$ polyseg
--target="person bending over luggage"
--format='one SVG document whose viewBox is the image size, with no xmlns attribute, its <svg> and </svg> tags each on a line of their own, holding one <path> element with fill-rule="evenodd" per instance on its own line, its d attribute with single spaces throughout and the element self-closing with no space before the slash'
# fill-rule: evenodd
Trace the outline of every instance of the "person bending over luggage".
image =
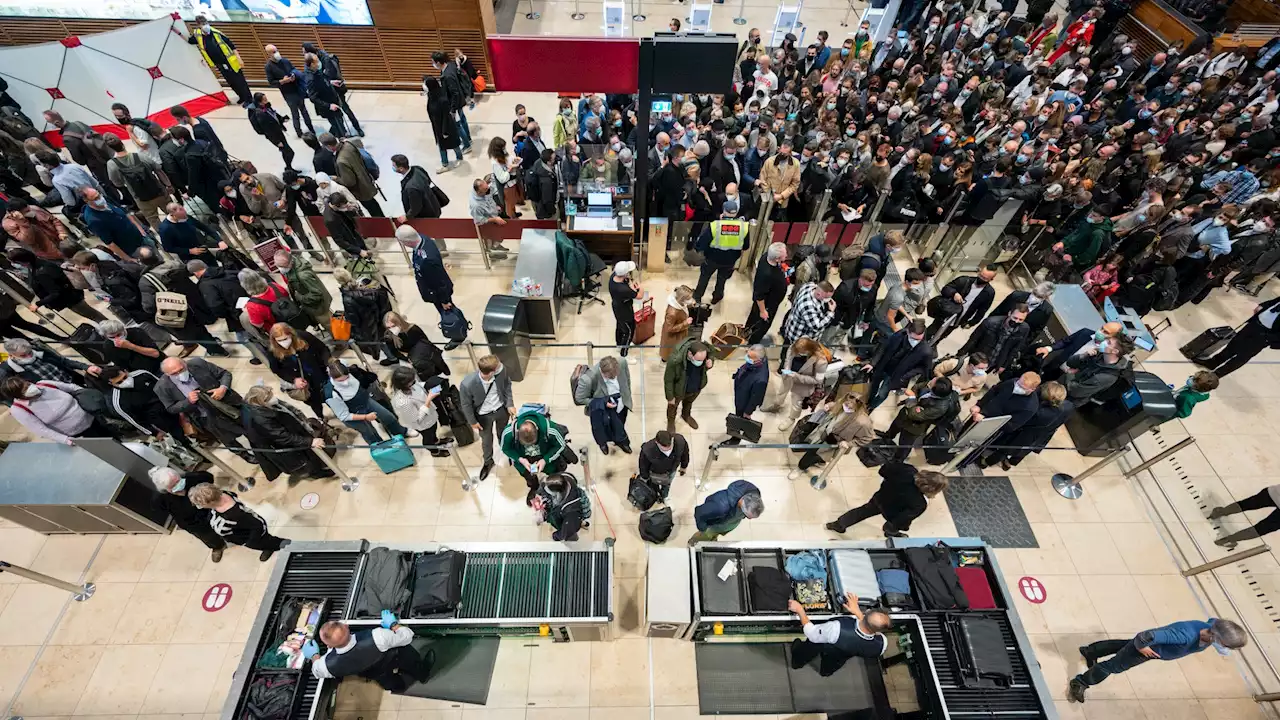
<svg viewBox="0 0 1280 720">
<path fill-rule="evenodd" d="M 559 426 L 539 410 L 528 410 L 516 416 L 515 421 L 504 430 L 501 441 L 502 452 L 510 459 L 529 487 L 525 503 L 530 505 L 539 488 L 537 476 L 541 472 L 550 475 L 562 472 L 567 466 L 567 442 Z"/>
<path fill-rule="evenodd" d="M 260 551 L 259 560 L 265 562 L 277 551 L 289 544 L 289 540 L 280 538 L 271 534 L 264 519 L 239 501 L 235 493 L 221 490 L 210 483 L 200 483 L 189 490 L 188 496 L 192 504 L 197 508 L 211 511 L 209 525 L 225 542 Z"/>
<path fill-rule="evenodd" d="M 889 537 L 904 537 L 912 522 L 926 510 L 928 501 L 946 489 L 950 479 L 940 472 L 917 470 L 914 466 L 901 462 L 888 462 L 880 468 L 879 473 L 883 479 L 880 487 L 864 505 L 847 511 L 836 520 L 825 525 L 826 529 L 842 534 L 855 524 L 878 514 L 885 518 L 884 534 Z"/>
<path fill-rule="evenodd" d="M 153 467 L 147 472 L 158 492 L 153 495 L 151 504 L 153 509 L 167 514 L 173 518 L 175 525 L 196 537 L 211 550 L 210 560 L 217 564 L 222 558 L 227 542 L 214 531 L 209 522 L 210 511 L 195 507 L 188 498 L 188 489 L 204 484 L 213 484 L 214 478 L 210 473 L 203 471 L 194 471 L 183 473 L 168 467 Z"/>
<path fill-rule="evenodd" d="M 805 418 L 802 423 L 811 420 L 815 423 L 807 433 L 794 439 L 799 444 L 837 444 L 843 449 L 848 450 L 853 446 L 862 447 L 872 442 L 876 437 L 873 424 L 864 401 L 854 394 L 848 394 L 841 403 L 827 402 L 822 409 Z M 789 473 L 789 479 L 798 479 L 810 468 L 827 464 L 817 448 L 804 451 L 797 468 Z"/>
<path fill-rule="evenodd" d="M 577 483 L 573 475 L 565 472 L 548 476 L 539 489 L 534 506 L 542 511 L 544 520 L 553 527 L 552 539 L 556 541 L 577 541 L 580 529 L 589 527 L 587 520 L 590 516 L 590 501 L 586 493 Z"/>
<path fill-rule="evenodd" d="M 329 621 L 321 626 L 317 634 L 329 649 L 322 656 L 314 640 L 307 641 L 302 647 L 303 655 L 311 660 L 311 671 L 314 678 L 324 679 L 358 676 L 377 682 L 383 689 L 395 692 L 402 692 L 416 682 L 425 682 L 429 676 L 432 662 L 431 652 L 424 660 L 410 644 L 415 637 L 412 629 L 399 624 L 395 615 L 390 610 L 382 610 L 381 626 L 366 630 L 353 631 L 345 622 Z"/>
<path fill-rule="evenodd" d="M 764 506 L 759 489 L 753 484 L 745 480 L 735 480 L 725 489 L 711 494 L 694 511 L 695 521 L 698 531 L 688 540 L 688 545 L 692 546 L 702 542 L 712 542 L 735 529 L 743 519 L 756 519 L 763 513 Z"/>
<path fill-rule="evenodd" d="M 342 363 L 334 358 L 328 365 L 329 381 L 322 390 L 325 401 L 339 421 L 358 432 L 368 445 L 375 445 L 384 439 L 372 423 L 378 421 L 390 435 L 401 435 L 407 439 L 417 437 L 417 432 L 408 430 L 400 424 L 395 414 L 373 397 L 373 388 L 378 386 L 374 383 L 364 384 Z"/>
<path fill-rule="evenodd" d="M 869 610 L 864 613 L 858 606 L 858 597 L 851 592 L 846 594 L 843 608 L 849 615 L 842 615 L 818 625 L 810 621 L 804 608 L 798 601 L 791 599 L 788 603 L 789 610 L 799 616 L 805 640 L 793 639 L 791 646 L 792 655 L 791 668 L 798 670 L 820 656 L 819 676 L 828 677 L 839 671 L 851 657 L 881 658 L 889 643 L 884 633 L 891 629 L 892 622 L 888 614 L 881 610 Z"/>
<path fill-rule="evenodd" d="M 653 439 L 642 444 L 639 456 L 639 477 L 657 490 L 661 500 L 665 503 L 670 491 L 672 481 L 677 471 L 682 477 L 686 473 L 690 460 L 689 445 L 682 435 L 664 430 L 659 430 Z"/>
</svg>

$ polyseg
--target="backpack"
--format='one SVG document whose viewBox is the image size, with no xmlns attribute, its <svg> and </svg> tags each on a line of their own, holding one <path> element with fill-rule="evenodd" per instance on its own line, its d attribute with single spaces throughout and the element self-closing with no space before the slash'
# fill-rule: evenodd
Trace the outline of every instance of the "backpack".
<svg viewBox="0 0 1280 720">
<path fill-rule="evenodd" d="M 1163 311 L 1169 311 L 1175 309 L 1179 292 L 1177 281 L 1176 274 L 1172 272 L 1168 272 L 1163 275 L 1164 280 L 1156 287 L 1151 307 L 1156 310 Z"/>
<path fill-rule="evenodd" d="M 630 480 L 626 499 L 639 510 L 647 512 L 659 499 L 657 491 L 647 482 L 637 475 L 633 475 Z"/>
<path fill-rule="evenodd" d="M 373 180 L 378 180 L 380 176 L 380 169 L 377 163 L 367 151 L 363 148 L 357 148 L 364 166 L 366 170 Z"/>
<path fill-rule="evenodd" d="M 131 159 L 114 158 L 116 167 L 124 179 L 127 186 L 139 200 L 150 201 L 162 195 L 165 191 L 152 169 L 137 157 L 125 156 Z"/>
<path fill-rule="evenodd" d="M 453 341 L 463 341 L 467 338 L 467 334 L 471 327 L 471 323 L 467 321 L 460 309 L 455 304 L 452 308 L 442 311 L 439 328 L 447 338 Z"/>
<path fill-rule="evenodd" d="M 275 300 L 269 302 L 260 298 L 252 297 L 247 301 L 265 306 L 270 309 L 275 322 L 288 324 L 295 329 L 302 329 L 312 324 L 311 319 L 306 315 L 301 306 L 277 286 L 273 284 L 272 288 L 277 290 L 277 296 Z"/>
<path fill-rule="evenodd" d="M 584 364 L 577 364 L 572 371 L 570 380 L 571 384 L 571 397 L 573 397 L 576 405 L 583 406 L 588 404 L 588 402 L 578 402 L 576 392 L 582 376 L 590 367 Z"/>
<path fill-rule="evenodd" d="M 154 274 L 147 273 L 143 276 L 151 283 L 156 290 L 155 297 L 155 323 L 163 327 L 184 328 L 187 320 L 188 305 L 186 296 L 180 293 L 171 292 Z"/>
<path fill-rule="evenodd" d="M 662 508 L 641 513 L 639 523 L 639 534 L 643 540 L 657 544 L 665 542 L 671 535 L 674 525 L 671 507 Z"/>
<path fill-rule="evenodd" d="M 532 413 L 540 415 L 544 417 L 551 417 L 547 405 L 542 403 L 523 403 L 517 411 L 516 416 L 518 418 L 528 413 Z"/>
</svg>

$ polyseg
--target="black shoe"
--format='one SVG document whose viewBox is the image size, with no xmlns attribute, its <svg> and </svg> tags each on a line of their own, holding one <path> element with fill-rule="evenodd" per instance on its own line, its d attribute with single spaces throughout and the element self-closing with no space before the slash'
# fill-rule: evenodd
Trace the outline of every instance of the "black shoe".
<svg viewBox="0 0 1280 720">
<path fill-rule="evenodd" d="M 264 562 L 270 559 L 276 550 L 265 550 L 260 553 L 259 558 L 260 562 Z"/>
<path fill-rule="evenodd" d="M 1083 703 L 1086 701 L 1085 694 L 1087 686 L 1077 678 L 1072 679 L 1069 684 L 1068 693 L 1068 702 Z"/>
<path fill-rule="evenodd" d="M 1090 653 L 1087 646 L 1080 646 L 1078 649 L 1079 653 L 1086 663 L 1086 668 L 1092 668 L 1097 663 L 1097 659 Z"/>
<path fill-rule="evenodd" d="M 227 357 L 231 354 L 228 350 L 220 346 L 214 345 L 206 346 L 206 356 Z"/>
<path fill-rule="evenodd" d="M 250 361 L 249 361 L 251 365 L 262 365 L 262 361 L 255 357 L 250 359 Z"/>
<path fill-rule="evenodd" d="M 441 458 L 450 456 L 448 450 L 431 450 L 429 454 L 433 457 Z"/>
<path fill-rule="evenodd" d="M 824 527 L 829 530 L 840 534 L 844 534 L 847 530 L 835 522 L 828 522 Z"/>
<path fill-rule="evenodd" d="M 599 447 L 602 454 L 607 456 L 611 453 L 607 444 L 600 444 Z"/>
<path fill-rule="evenodd" d="M 484 463 L 480 471 L 478 478 L 479 481 L 484 481 L 488 476 L 495 464 L 491 461 L 489 461 Z"/>
<path fill-rule="evenodd" d="M 1224 507 L 1216 507 L 1208 514 L 1207 519 L 1212 520 L 1224 517 L 1231 513 L 1226 512 Z"/>
<path fill-rule="evenodd" d="M 388 367 L 393 366 L 399 364 L 398 360 L 388 357 L 389 358 L 384 358 L 379 361 L 379 365 L 383 367 Z"/>
<path fill-rule="evenodd" d="M 632 454 L 633 450 L 629 444 L 627 445 L 619 445 L 617 446 L 619 450 L 626 454 Z"/>
<path fill-rule="evenodd" d="M 801 640 L 797 639 L 793 639 L 791 643 L 791 650 L 792 660 L 790 664 L 791 669 L 798 670 L 802 668 L 804 664 L 798 664 L 794 661 L 798 654 L 798 650 L 803 644 Z"/>
<path fill-rule="evenodd" d="M 448 351 L 455 349 L 461 345 L 463 341 L 451 341 L 444 345 L 443 350 Z"/>
</svg>

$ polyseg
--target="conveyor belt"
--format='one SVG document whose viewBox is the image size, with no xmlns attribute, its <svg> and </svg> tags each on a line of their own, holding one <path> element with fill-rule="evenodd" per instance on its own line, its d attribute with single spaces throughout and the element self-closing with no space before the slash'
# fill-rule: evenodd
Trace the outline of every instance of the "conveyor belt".
<svg viewBox="0 0 1280 720">
<path fill-rule="evenodd" d="M 608 552 L 468 552 L 463 582 L 462 599 L 458 617 L 468 619 L 489 618 L 498 619 L 607 617 L 609 612 L 609 575 Z"/>
<path fill-rule="evenodd" d="M 949 716 L 953 718 L 987 718 L 995 716 L 1012 719 L 1034 719 L 1046 717 L 1031 679 L 1025 660 L 1019 650 L 1007 617 L 999 613 L 990 613 L 990 617 L 998 622 L 1011 657 L 1014 673 L 1012 686 L 1007 689 L 996 690 L 964 687 L 960 684 L 959 674 L 947 651 L 947 642 L 944 636 L 943 615 L 927 614 L 919 616 Z"/>
</svg>

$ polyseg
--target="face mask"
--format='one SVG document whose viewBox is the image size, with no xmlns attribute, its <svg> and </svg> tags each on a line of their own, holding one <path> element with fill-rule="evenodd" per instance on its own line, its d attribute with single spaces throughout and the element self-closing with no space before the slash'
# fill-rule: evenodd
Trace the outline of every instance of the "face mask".
<svg viewBox="0 0 1280 720">
<path fill-rule="evenodd" d="M 848 163 L 848 158 L 841 157 L 836 160 L 837 167 L 844 168 Z"/>
<path fill-rule="evenodd" d="M 674 449 L 674 445 L 670 448 L 665 448 L 659 445 L 658 447 L 661 453 L 665 456 L 670 456 Z"/>
<path fill-rule="evenodd" d="M 387 328 L 388 332 L 389 332 L 393 335 L 398 335 L 400 332 L 400 328 L 397 326 L 392 326 Z"/>
<path fill-rule="evenodd" d="M 983 368 L 972 368 L 972 372 L 973 376 L 978 377 L 984 377 L 987 371 Z"/>
<path fill-rule="evenodd" d="M 13 361 L 20 365 L 24 366 L 28 366 L 32 364 L 36 361 L 36 357 L 34 355 L 30 356 L 21 358 L 13 357 Z"/>
<path fill-rule="evenodd" d="M 174 376 L 179 382 L 187 383 L 191 380 L 191 376 L 188 370 L 184 370 Z"/>
<path fill-rule="evenodd" d="M 1091 224 L 1095 224 L 1099 222 L 1100 222 L 1100 220 L 1091 216 L 1090 216 L 1086 218 L 1086 221 Z"/>
<path fill-rule="evenodd" d="M 696 367 L 700 367 L 704 364 L 705 360 L 698 360 L 690 359 L 689 361 L 692 365 Z"/>
<path fill-rule="evenodd" d="M 826 104 L 826 109 L 829 110 L 835 110 L 837 105 L 837 104 L 833 102 L 830 102 Z"/>
<path fill-rule="evenodd" d="M 910 347 L 914 348 L 918 345 L 921 339 L 914 338 L 908 335 L 908 342 Z"/>
<path fill-rule="evenodd" d="M 1216 218 L 1212 221 L 1214 225 L 1220 227 L 1225 226 L 1226 220 L 1222 218 Z"/>
<path fill-rule="evenodd" d="M 281 61 L 282 57 L 281 53 L 275 51 L 272 55 L 272 59 L 276 61 Z"/>
<path fill-rule="evenodd" d="M 105 209 L 107 206 L 107 200 L 100 198 L 91 202 L 90 205 L 95 208 L 100 209 Z"/>
<path fill-rule="evenodd" d="M 1013 390 L 1013 394 L 1025 396 L 1029 394 L 1030 390 L 1025 389 L 1020 383 L 1015 383 Z"/>
<path fill-rule="evenodd" d="M 943 144 L 949 146 L 953 144 L 953 138 L 949 136 L 948 136 L 943 139 Z"/>
<path fill-rule="evenodd" d="M 276 343 L 283 348 L 287 348 L 291 347 L 293 341 L 291 337 L 286 336 L 277 339 Z"/>
<path fill-rule="evenodd" d="M 225 196 L 230 198 L 234 198 L 236 194 L 234 190 L 228 190 L 225 192 Z"/>
<path fill-rule="evenodd" d="M 840 52 L 840 53 L 842 57 L 846 57 L 848 56 L 850 51 L 849 48 L 842 48 Z"/>
<path fill-rule="evenodd" d="M 1139 111 L 1138 115 L 1142 119 L 1146 119 L 1150 118 L 1153 114 L 1151 110 L 1146 109 Z"/>
<path fill-rule="evenodd" d="M 573 112 L 572 108 L 564 108 L 561 112 L 562 116 L 568 117 L 572 116 Z"/>
</svg>

